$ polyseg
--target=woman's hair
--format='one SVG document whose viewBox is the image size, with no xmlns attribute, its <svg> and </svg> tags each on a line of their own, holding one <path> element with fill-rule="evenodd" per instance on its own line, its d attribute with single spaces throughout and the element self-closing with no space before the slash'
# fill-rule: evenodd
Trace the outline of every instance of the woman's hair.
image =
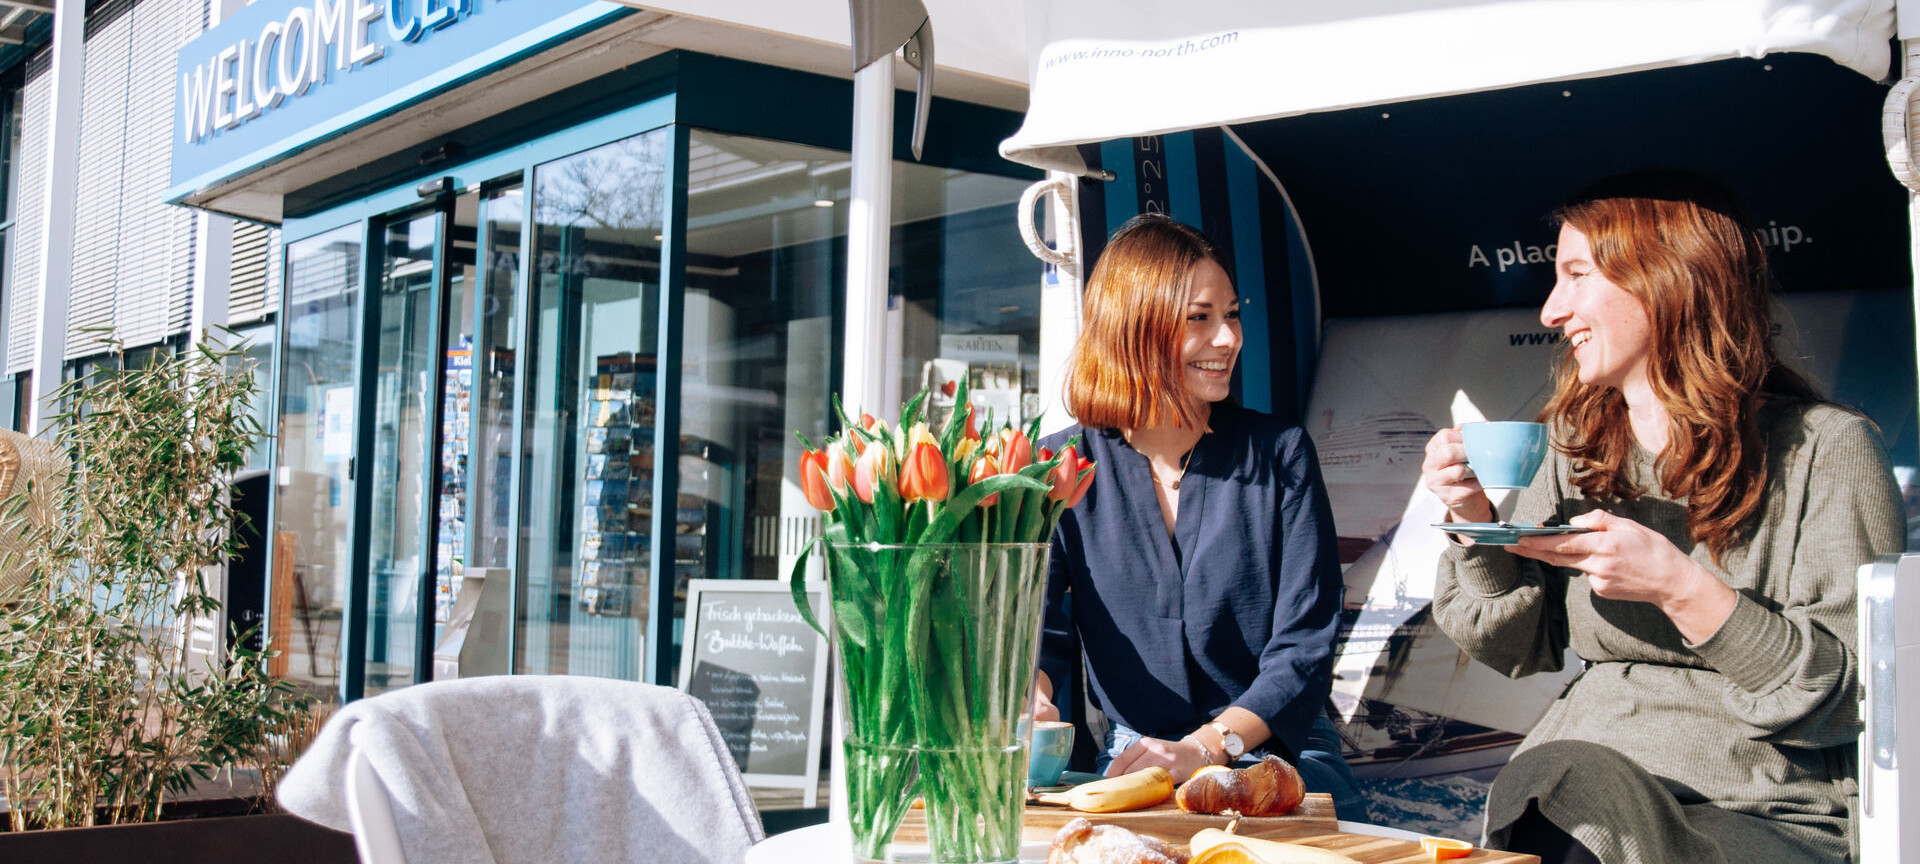
<svg viewBox="0 0 1920 864">
<path fill-rule="evenodd" d="M 1669 414 L 1668 443 L 1656 462 L 1657 478 L 1669 494 L 1689 500 L 1687 525 L 1694 542 L 1704 543 L 1716 560 L 1739 540 L 1759 508 L 1767 483 L 1766 445 L 1759 428 L 1757 413 L 1768 396 L 1819 400 L 1808 380 L 1782 364 L 1773 353 L 1769 271 L 1763 243 L 1730 190 L 1712 181 L 1680 170 L 1649 169 L 1602 180 L 1582 192 L 1555 214 L 1556 221 L 1580 231 L 1589 240 L 1598 272 L 1642 303 L 1652 330 L 1648 374 L 1651 390 Z M 1556 444 L 1574 459 L 1574 484 L 1591 497 L 1631 498 L 1639 494 L 1625 474 L 1634 441 L 1623 396 L 1617 389 L 1581 384 L 1571 350 L 1564 350 L 1557 363 L 1556 392 L 1541 417 L 1556 423 L 1565 439 Z"/>
<path fill-rule="evenodd" d="M 1112 235 L 1093 269 L 1085 297 L 1082 329 L 1070 359 L 1065 388 L 1066 407 L 1081 424 L 1093 428 L 1147 428 L 1169 420 L 1182 427 L 1200 425 L 1179 373 L 1181 342 L 1195 269 L 1202 260 L 1211 260 L 1232 274 L 1218 249 L 1200 231 L 1160 214 L 1143 214 L 1130 220 Z"/>
</svg>

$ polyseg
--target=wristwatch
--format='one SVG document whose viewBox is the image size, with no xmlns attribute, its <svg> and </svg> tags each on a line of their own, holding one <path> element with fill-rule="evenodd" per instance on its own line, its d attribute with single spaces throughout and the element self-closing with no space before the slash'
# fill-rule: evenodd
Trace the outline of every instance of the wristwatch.
<svg viewBox="0 0 1920 864">
<path fill-rule="evenodd" d="M 1229 765 L 1238 760 L 1245 752 L 1244 743 L 1239 735 L 1223 723 L 1216 721 L 1210 724 L 1211 728 L 1220 736 L 1222 749 L 1225 756 L 1224 764 Z"/>
</svg>

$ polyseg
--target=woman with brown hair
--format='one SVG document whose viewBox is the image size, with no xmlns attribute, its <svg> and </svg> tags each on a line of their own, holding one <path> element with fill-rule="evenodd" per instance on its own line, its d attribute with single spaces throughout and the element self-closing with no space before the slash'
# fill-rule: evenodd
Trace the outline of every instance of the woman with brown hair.
<svg viewBox="0 0 1920 864">
<path fill-rule="evenodd" d="M 1069 367 L 1065 401 L 1080 423 L 1041 442 L 1057 450 L 1079 435 L 1079 448 L 1101 467 L 1082 502 L 1064 515 L 1053 538 L 1036 719 L 1058 717 L 1049 700 L 1084 654 L 1091 695 L 1111 723 L 1096 766 L 1112 775 L 1158 765 L 1182 780 L 1204 765 L 1248 762 L 1271 751 L 1296 764 L 1310 791 L 1332 793 L 1341 819 L 1364 819 L 1364 807 L 1325 711 L 1331 684 L 1332 642 L 1343 595 L 1331 518 L 1312 443 L 1300 427 L 1236 405 L 1229 398 L 1232 371 L 1241 347 L 1238 298 L 1221 254 L 1200 232 L 1162 216 L 1140 216 L 1114 233 L 1090 276 L 1081 335 Z"/>
<path fill-rule="evenodd" d="M 1649 862 L 1843 861 L 1849 856 L 1858 731 L 1854 585 L 1858 566 L 1904 547 L 1902 503 L 1881 440 L 1869 420 L 1825 401 L 1772 353 L 1766 252 L 1728 191 L 1694 174 L 1644 170 L 1600 182 L 1561 210 L 1555 284 L 1540 317 L 1565 333 L 1555 392 L 1541 419 L 1553 429 L 1553 454 L 1506 518 L 1525 525 L 1560 519 L 1590 533 L 1525 538 L 1512 548 L 1458 541 L 1442 558 L 1433 613 L 1438 624 L 1473 657 L 1512 677 L 1561 669 L 1569 646 L 1585 665 L 1535 727 L 1490 791 L 1486 843 L 1564 861 Z M 1450 522 L 1501 519 L 1467 467 L 1458 428 L 1440 431 L 1428 444 L 1422 482 L 1448 506 Z"/>
</svg>

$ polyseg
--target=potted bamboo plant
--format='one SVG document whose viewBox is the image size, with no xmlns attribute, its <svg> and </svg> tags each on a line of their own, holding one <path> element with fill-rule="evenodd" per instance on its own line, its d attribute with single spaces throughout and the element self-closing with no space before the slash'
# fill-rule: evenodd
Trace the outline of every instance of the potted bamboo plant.
<svg viewBox="0 0 1920 864">
<path fill-rule="evenodd" d="M 261 836 L 325 831 L 290 816 L 266 816 L 275 823 L 204 820 L 151 825 L 159 834 L 119 827 L 168 819 L 180 793 L 238 770 L 258 770 L 269 779 L 297 754 L 298 739 L 316 723 L 313 700 L 266 673 L 267 648 L 250 649 L 244 637 L 218 662 L 191 660 L 184 639 L 194 621 L 222 620 L 203 573 L 223 563 L 239 544 L 225 484 L 262 432 L 250 409 L 255 390 L 249 370 L 234 367 L 241 351 L 205 344 L 131 369 L 102 369 L 60 388 L 51 442 L 66 459 L 65 470 L 22 476 L 0 506 L 0 532 L 13 538 L 0 569 L 15 575 L 0 626 L 0 789 L 9 805 L 0 839 L 0 860 L 150 860 L 156 843 L 205 861 L 223 860 L 220 849 L 257 858 Z M 342 835 L 275 845 L 279 854 L 332 850 L 331 860 L 352 860 L 351 840 Z"/>
</svg>

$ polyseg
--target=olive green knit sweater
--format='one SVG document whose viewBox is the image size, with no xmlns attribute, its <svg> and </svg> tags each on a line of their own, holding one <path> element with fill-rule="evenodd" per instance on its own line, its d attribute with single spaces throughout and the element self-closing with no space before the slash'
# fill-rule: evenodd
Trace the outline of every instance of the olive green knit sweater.
<svg viewBox="0 0 1920 864">
<path fill-rule="evenodd" d="M 1630 479 L 1647 494 L 1626 502 L 1588 499 L 1571 483 L 1571 462 L 1557 451 L 1518 501 L 1511 519 L 1524 525 L 1601 508 L 1659 531 L 1740 594 L 1735 610 L 1718 632 L 1701 644 L 1688 644 L 1657 606 L 1595 597 L 1578 571 L 1550 567 L 1490 545 L 1450 548 L 1442 560 L 1434 605 L 1435 620 L 1470 656 L 1512 677 L 1561 668 L 1569 646 L 1587 668 L 1550 707 L 1493 787 L 1487 810 L 1487 842 L 1497 848 L 1529 802 L 1607 862 L 1840 861 L 1849 855 L 1858 728 L 1854 584 L 1858 566 L 1904 548 L 1903 505 L 1878 434 L 1866 419 L 1833 406 L 1790 402 L 1762 410 L 1771 473 L 1762 516 L 1748 542 L 1729 551 L 1717 565 L 1686 533 L 1684 501 L 1667 497 L 1654 474 L 1654 454 L 1637 451 Z"/>
</svg>

